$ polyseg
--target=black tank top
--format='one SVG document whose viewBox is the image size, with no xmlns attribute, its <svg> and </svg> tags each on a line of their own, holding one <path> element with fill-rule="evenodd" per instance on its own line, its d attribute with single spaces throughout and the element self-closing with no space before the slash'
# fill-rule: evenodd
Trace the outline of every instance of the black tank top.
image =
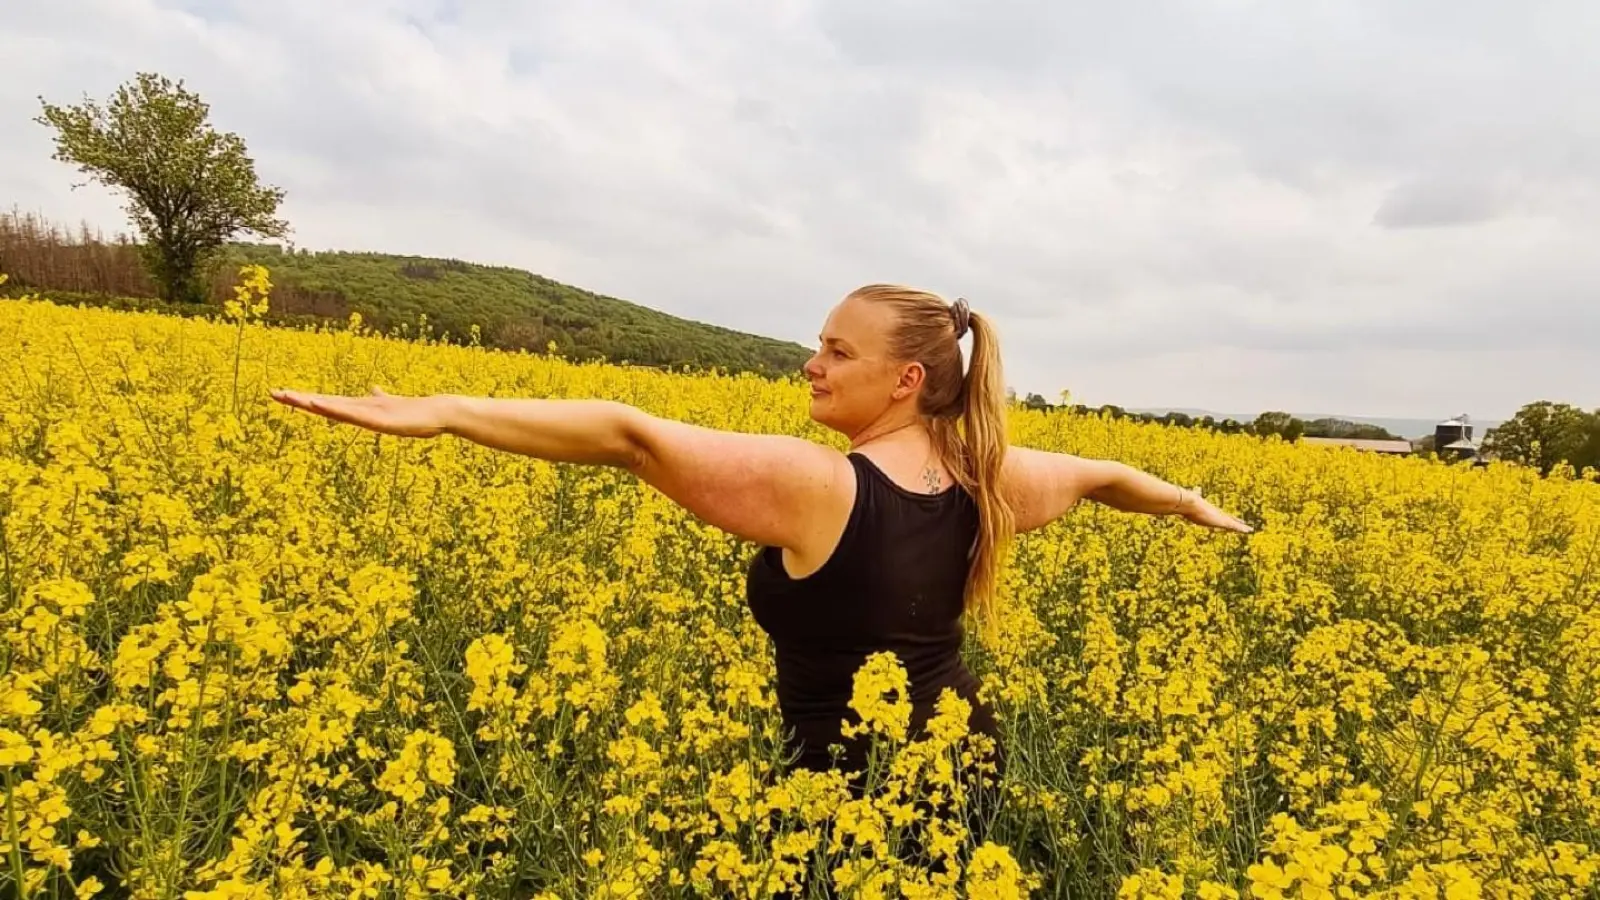
<svg viewBox="0 0 1600 900">
<path fill-rule="evenodd" d="M 779 547 L 761 547 L 749 565 L 746 600 L 757 623 L 771 636 L 776 650 L 777 694 L 789 751 L 799 751 L 801 768 L 828 768 L 827 743 L 840 743 L 849 748 L 842 767 L 855 770 L 864 764 L 865 741 L 841 738 L 840 720 L 860 721 L 849 705 L 854 675 L 869 653 L 893 650 L 909 673 L 913 736 L 933 714 L 940 691 L 951 686 L 974 707 L 968 727 L 1000 738 L 991 710 L 976 699 L 979 683 L 961 660 L 963 594 L 979 523 L 978 509 L 966 490 L 956 485 L 939 494 L 920 494 L 897 485 L 864 454 L 849 453 L 857 481 L 854 505 L 837 547 L 821 568 L 800 580 L 788 576 Z"/>
</svg>

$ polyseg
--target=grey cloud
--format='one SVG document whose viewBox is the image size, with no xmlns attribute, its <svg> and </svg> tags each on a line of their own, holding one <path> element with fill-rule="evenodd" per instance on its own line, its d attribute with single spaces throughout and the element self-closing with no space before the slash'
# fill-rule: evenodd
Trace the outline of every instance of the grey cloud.
<svg viewBox="0 0 1600 900">
<path fill-rule="evenodd" d="M 809 343 L 831 303 L 861 281 L 901 280 L 968 297 L 999 320 L 1019 389 L 1053 392 L 1093 373 L 1107 391 L 1151 405 L 1189 384 L 1219 393 L 1171 401 L 1241 409 L 1304 405 L 1371 413 L 1415 414 L 1379 383 L 1337 374 L 1326 359 L 1383 352 L 1397 360 L 1450 356 L 1461 377 L 1444 388 L 1425 381 L 1413 402 L 1459 407 L 1461 390 L 1504 404 L 1509 391 L 1575 385 L 1600 398 L 1596 371 L 1573 367 L 1575 348 L 1600 343 L 1600 323 L 1583 306 L 1600 284 L 1600 270 L 1588 265 L 1600 203 L 1600 126 L 1586 111 L 1600 68 L 1584 41 L 1598 13 L 1576 1 L 1528 11 L 1492 3 L 1282 5 L 1167 2 L 1142 5 L 928 2 L 652 5 L 629 2 L 395 0 L 366 4 L 61 0 L 8 13 L 16 41 L 0 97 L 0 197 L 70 221 L 81 213 L 116 228 L 115 206 L 66 189 L 72 172 L 48 159 L 33 96 L 101 95 L 140 67 L 186 77 L 212 104 L 217 122 L 246 136 L 263 176 L 289 190 L 288 212 L 301 245 L 430 253 L 512 265 L 693 317 Z M 1277 368 L 1257 378 L 1176 381 L 1156 360 L 1198 346 Z M 1518 380 L 1496 379 L 1474 360 L 1522 352 Z M 1324 361 L 1296 373 L 1295 354 Z"/>
<path fill-rule="evenodd" d="M 1472 224 L 1487 221 L 1508 208 L 1509 200 L 1505 193 L 1487 184 L 1462 180 L 1418 178 L 1392 189 L 1374 215 L 1376 224 L 1389 228 L 1435 227 Z"/>
<path fill-rule="evenodd" d="M 1536 177 L 1594 177 L 1600 134 L 1587 110 L 1600 67 L 1589 42 L 1600 22 L 1594 7 L 1578 3 L 1542 4 L 1538 11 L 1496 2 L 1353 3 L 1320 5 L 1178 2 L 1120 4 L 999 2 L 980 6 L 956 0 L 925 0 L 864 4 L 825 0 L 818 15 L 824 30 L 850 60 L 865 66 L 911 68 L 928 81 L 976 83 L 1002 91 L 1045 82 L 1080 91 L 1096 84 L 1120 92 L 1129 128 L 1172 122 L 1232 140 L 1256 172 L 1311 187 L 1329 166 L 1368 168 L 1406 175 L 1467 162 L 1479 169 L 1524 171 Z"/>
</svg>

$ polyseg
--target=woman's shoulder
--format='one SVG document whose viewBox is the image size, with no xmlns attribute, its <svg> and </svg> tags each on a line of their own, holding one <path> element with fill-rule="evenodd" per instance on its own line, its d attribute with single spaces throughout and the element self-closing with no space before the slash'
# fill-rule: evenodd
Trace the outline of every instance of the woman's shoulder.
<svg viewBox="0 0 1600 900">
<path fill-rule="evenodd" d="M 725 431 L 640 414 L 631 422 L 627 438 L 632 447 L 630 471 L 708 524 L 760 544 L 793 547 L 814 542 L 818 531 L 827 531 L 846 514 L 855 496 L 856 469 L 840 450 L 797 436 Z"/>
</svg>

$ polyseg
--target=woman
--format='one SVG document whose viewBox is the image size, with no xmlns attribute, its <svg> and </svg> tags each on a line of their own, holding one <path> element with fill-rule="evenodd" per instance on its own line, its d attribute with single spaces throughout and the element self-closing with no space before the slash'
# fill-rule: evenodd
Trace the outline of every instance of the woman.
<svg viewBox="0 0 1600 900">
<path fill-rule="evenodd" d="M 797 766 L 829 768 L 829 743 L 846 745 L 840 768 L 857 771 L 865 762 L 863 744 L 841 738 L 840 720 L 848 718 L 853 675 L 868 653 L 893 649 L 909 672 L 914 729 L 925 724 L 943 687 L 952 687 L 973 706 L 970 727 L 1001 740 L 991 709 L 976 698 L 977 681 L 961 661 L 962 616 L 992 623 L 1000 563 L 1013 534 L 1043 527 L 1085 497 L 1131 513 L 1179 514 L 1198 525 L 1249 533 L 1253 529 L 1198 496 L 1123 464 L 1006 445 L 1004 386 L 996 334 L 988 319 L 927 292 L 891 285 L 869 285 L 851 293 L 829 313 L 819 349 L 806 363 L 812 419 L 849 437 L 851 451 L 843 453 L 797 437 L 724 432 L 655 417 L 621 403 L 591 400 L 497 399 L 451 395 L 346 397 L 277 390 L 271 396 L 287 405 L 388 434 L 417 437 L 452 434 L 487 446 L 560 462 L 625 467 L 702 520 L 760 545 L 746 581 L 749 607 L 776 644 L 778 702 Z M 958 341 L 971 330 L 973 359 L 965 375 Z"/>
</svg>

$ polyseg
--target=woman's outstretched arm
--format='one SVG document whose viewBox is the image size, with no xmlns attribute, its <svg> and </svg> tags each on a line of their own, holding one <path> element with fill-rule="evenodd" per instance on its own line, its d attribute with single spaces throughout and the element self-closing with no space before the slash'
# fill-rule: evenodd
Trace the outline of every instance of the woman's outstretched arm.
<svg viewBox="0 0 1600 900">
<path fill-rule="evenodd" d="M 1045 526 L 1070 510 L 1081 499 L 1092 500 L 1122 511 L 1154 515 L 1176 514 L 1195 524 L 1249 534 L 1251 526 L 1215 507 L 1191 490 L 1184 489 L 1124 463 L 1013 446 L 1007 448 L 1004 477 L 1015 513 L 1018 533 Z"/>
<path fill-rule="evenodd" d="M 444 432 L 488 447 L 555 462 L 602 465 L 632 469 L 642 452 L 633 437 L 632 420 L 641 413 L 636 408 L 614 401 L 582 399 L 527 399 L 442 395 L 436 398 L 441 405 L 441 420 Z"/>
<path fill-rule="evenodd" d="M 793 549 L 817 544 L 819 532 L 853 501 L 853 475 L 846 457 L 831 449 L 797 437 L 720 431 L 653 416 L 627 404 L 605 400 L 493 398 L 452 395 L 409 397 L 390 395 L 375 388 L 371 396 L 344 396 L 273 390 L 273 398 L 286 405 L 382 433 L 424 438 L 448 433 L 488 447 L 557 462 L 605 465 L 628 470 L 704 521 L 746 540 Z"/>
</svg>

